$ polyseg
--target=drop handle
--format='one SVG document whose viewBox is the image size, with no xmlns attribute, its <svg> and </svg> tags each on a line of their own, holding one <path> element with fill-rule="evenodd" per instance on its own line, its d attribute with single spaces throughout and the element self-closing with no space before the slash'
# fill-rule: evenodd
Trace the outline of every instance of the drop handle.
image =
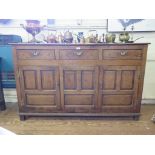
<svg viewBox="0 0 155 155">
<path fill-rule="evenodd" d="M 84 53 L 81 51 L 77 51 L 73 53 L 76 54 L 74 55 L 80 56 Z"/>
<path fill-rule="evenodd" d="M 128 52 L 126 51 L 121 51 L 120 55 L 123 56 L 127 55 Z"/>
<path fill-rule="evenodd" d="M 31 54 L 34 56 L 38 56 L 40 53 L 41 52 L 35 51 Z"/>
<path fill-rule="evenodd" d="M 76 47 L 76 50 L 80 50 L 82 48 L 80 47 Z"/>
<path fill-rule="evenodd" d="M 81 51 L 81 47 L 77 46 L 79 47 L 74 48 L 77 50 L 74 52 L 75 55 L 80 56 L 84 53 Z"/>
</svg>

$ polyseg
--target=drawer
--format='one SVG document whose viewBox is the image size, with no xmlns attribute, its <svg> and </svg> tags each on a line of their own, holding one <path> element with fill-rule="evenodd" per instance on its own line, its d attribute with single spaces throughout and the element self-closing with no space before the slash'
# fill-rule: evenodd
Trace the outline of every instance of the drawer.
<svg viewBox="0 0 155 155">
<path fill-rule="evenodd" d="M 96 49 L 63 49 L 58 52 L 60 52 L 59 55 L 61 60 L 98 60 L 99 58 L 99 51 Z"/>
<path fill-rule="evenodd" d="M 114 50 L 116 49 L 105 49 L 107 50 L 103 50 L 103 59 L 128 59 L 128 60 L 132 59 L 139 60 L 137 59 L 142 59 L 142 51 L 140 50 L 126 49 L 121 49 L 123 50 L 119 49 Z"/>
<path fill-rule="evenodd" d="M 17 55 L 18 59 L 23 59 L 21 60 L 28 59 L 55 59 L 55 50 L 49 50 L 35 49 L 30 50 L 32 49 L 26 49 L 26 50 L 24 49 L 22 50 L 17 50 Z"/>
</svg>

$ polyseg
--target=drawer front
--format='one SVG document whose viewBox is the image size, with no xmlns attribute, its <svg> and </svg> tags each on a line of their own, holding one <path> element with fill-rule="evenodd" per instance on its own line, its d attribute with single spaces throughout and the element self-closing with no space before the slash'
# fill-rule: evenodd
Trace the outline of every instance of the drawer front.
<svg viewBox="0 0 155 155">
<path fill-rule="evenodd" d="M 60 59 L 63 60 L 98 60 L 99 58 L 99 51 L 96 49 L 64 49 L 59 51 L 60 53 Z"/>
<path fill-rule="evenodd" d="M 51 60 L 55 59 L 55 50 L 46 50 L 32 49 L 33 50 L 29 49 L 31 50 L 17 50 L 17 55 L 18 59 L 22 59 L 22 60 L 26 59 L 24 60 L 29 59 L 35 59 L 33 60 L 38 59 L 36 60 L 45 59 L 53 59 Z"/>
<path fill-rule="evenodd" d="M 105 49 L 107 50 L 103 50 L 103 59 L 124 59 L 131 60 L 129 59 L 137 60 L 141 60 L 142 58 L 142 51 L 140 50 L 124 49 L 120 50 L 122 49 L 115 49 L 117 50 L 113 49 Z"/>
</svg>

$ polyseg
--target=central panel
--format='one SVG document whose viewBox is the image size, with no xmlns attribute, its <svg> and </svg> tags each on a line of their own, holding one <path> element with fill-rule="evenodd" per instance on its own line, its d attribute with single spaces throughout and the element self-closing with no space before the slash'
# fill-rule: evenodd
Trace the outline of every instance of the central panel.
<svg viewBox="0 0 155 155">
<path fill-rule="evenodd" d="M 98 81 L 98 67 L 91 67 L 87 66 L 83 67 L 77 67 L 73 66 L 75 67 L 63 67 L 61 71 L 62 77 L 61 81 L 63 93 L 61 94 L 62 104 L 63 110 L 69 112 L 92 112 L 96 110 L 97 108 L 97 95 L 98 87 L 97 89 Z"/>
</svg>

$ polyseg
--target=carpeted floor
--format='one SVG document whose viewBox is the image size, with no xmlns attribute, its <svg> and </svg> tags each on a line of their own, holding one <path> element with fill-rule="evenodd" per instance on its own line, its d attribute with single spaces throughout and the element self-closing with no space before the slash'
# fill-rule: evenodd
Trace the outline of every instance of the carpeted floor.
<svg viewBox="0 0 155 155">
<path fill-rule="evenodd" d="M 0 126 L 20 135 L 154 135 L 155 133 L 155 124 L 151 120 L 152 117 L 155 112 L 155 105 L 142 105 L 141 114 L 139 121 L 119 119 L 100 119 L 72 118 L 65 118 L 59 117 L 61 118 L 43 117 L 31 117 L 24 121 L 23 122 L 19 120 L 17 104 L 15 103 L 7 103 L 7 110 L 5 111 L 0 112 Z"/>
</svg>

